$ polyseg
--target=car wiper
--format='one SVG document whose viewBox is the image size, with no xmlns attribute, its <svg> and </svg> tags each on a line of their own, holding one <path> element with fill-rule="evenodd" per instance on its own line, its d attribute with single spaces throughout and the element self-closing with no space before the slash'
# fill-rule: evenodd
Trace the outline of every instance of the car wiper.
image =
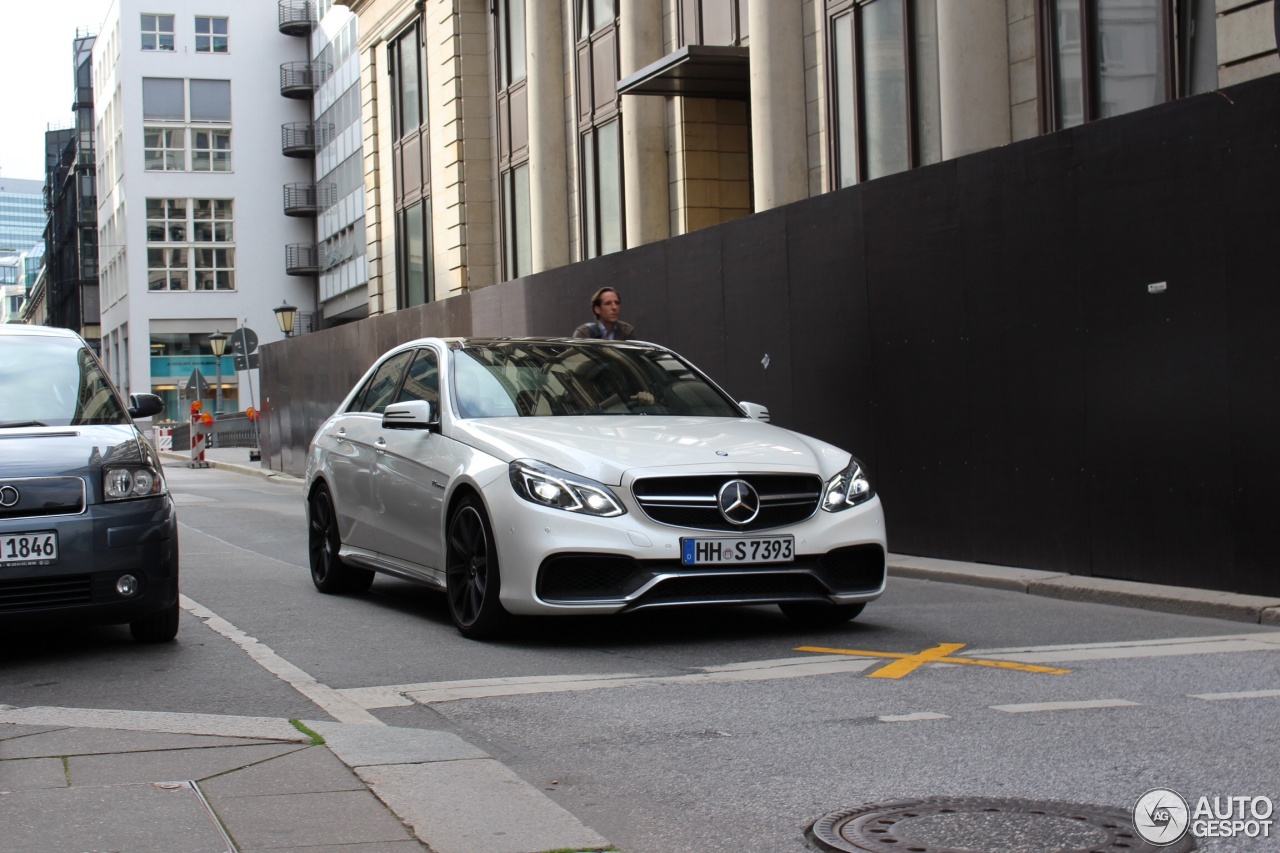
<svg viewBox="0 0 1280 853">
<path fill-rule="evenodd" d="M 48 426 L 45 423 L 33 420 L 23 421 L 0 422 L 0 428 L 38 427 Z"/>
</svg>

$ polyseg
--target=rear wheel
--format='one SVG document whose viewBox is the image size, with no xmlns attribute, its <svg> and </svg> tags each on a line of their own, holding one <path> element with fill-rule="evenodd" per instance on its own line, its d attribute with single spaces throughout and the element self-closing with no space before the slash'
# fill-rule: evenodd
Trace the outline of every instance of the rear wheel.
<svg viewBox="0 0 1280 853">
<path fill-rule="evenodd" d="M 152 614 L 129 623 L 131 635 L 136 641 L 146 643 L 155 643 L 168 642 L 174 640 L 178 631 L 180 612 L 179 603 L 175 600 L 172 605 Z"/>
<path fill-rule="evenodd" d="M 501 578 L 491 526 L 482 506 L 474 495 L 463 498 L 450 516 L 446 542 L 446 591 L 451 616 L 459 632 L 470 639 L 484 639 L 494 637 L 501 633 L 509 618 L 499 600 Z"/>
<path fill-rule="evenodd" d="M 321 592 L 329 594 L 356 593 L 368 590 L 374 578 L 374 571 L 347 565 L 339 556 L 341 545 L 335 508 L 328 488 L 321 484 L 314 492 L 309 502 L 309 556 L 311 576 L 315 587 Z"/>
<path fill-rule="evenodd" d="M 857 617 L 865 607 L 865 603 L 843 604 L 834 604 L 827 602 L 785 602 L 778 605 L 783 614 L 794 622 L 815 626 L 827 626 L 841 624 Z"/>
</svg>

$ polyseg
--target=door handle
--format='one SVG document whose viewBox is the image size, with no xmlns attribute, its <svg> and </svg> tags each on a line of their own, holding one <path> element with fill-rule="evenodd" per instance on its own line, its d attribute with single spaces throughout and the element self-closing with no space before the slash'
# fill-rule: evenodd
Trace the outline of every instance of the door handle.
<svg viewBox="0 0 1280 853">
<path fill-rule="evenodd" d="M 378 438 L 375 443 L 376 452 L 380 454 L 385 452 L 386 446 L 386 441 L 382 438 Z"/>
</svg>

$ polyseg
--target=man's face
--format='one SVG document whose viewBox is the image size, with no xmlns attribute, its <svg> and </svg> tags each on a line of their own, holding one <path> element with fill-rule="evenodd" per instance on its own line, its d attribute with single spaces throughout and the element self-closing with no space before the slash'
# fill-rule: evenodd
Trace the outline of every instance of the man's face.
<svg viewBox="0 0 1280 853">
<path fill-rule="evenodd" d="M 620 314 L 620 299 L 617 293 L 612 291 L 608 291 L 601 295 L 600 305 L 595 310 L 598 317 L 601 321 L 610 324 L 616 324 Z"/>
</svg>

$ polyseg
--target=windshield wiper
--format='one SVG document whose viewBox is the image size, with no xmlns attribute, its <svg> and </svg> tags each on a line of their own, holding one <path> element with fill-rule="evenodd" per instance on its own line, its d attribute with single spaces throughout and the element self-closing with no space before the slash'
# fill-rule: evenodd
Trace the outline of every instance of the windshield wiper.
<svg viewBox="0 0 1280 853">
<path fill-rule="evenodd" d="M 0 422 L 0 428 L 38 427 L 48 426 L 45 423 L 33 420 L 24 421 Z"/>
</svg>

